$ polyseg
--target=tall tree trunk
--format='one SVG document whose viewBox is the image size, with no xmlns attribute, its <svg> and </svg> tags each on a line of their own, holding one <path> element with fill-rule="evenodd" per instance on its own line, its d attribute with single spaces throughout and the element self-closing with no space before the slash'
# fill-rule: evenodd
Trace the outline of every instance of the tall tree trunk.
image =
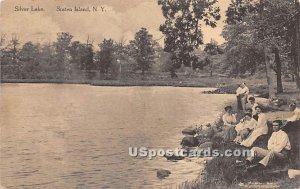
<svg viewBox="0 0 300 189">
<path fill-rule="evenodd" d="M 282 68 L 279 51 L 277 47 L 274 48 L 275 58 L 276 68 L 277 84 L 277 93 L 281 93 L 283 92 L 282 77 Z"/>
<path fill-rule="evenodd" d="M 269 95 L 269 99 L 275 98 L 275 93 L 273 80 L 271 74 L 271 67 L 270 60 L 269 55 L 268 57 L 269 52 L 267 48 L 267 47 L 264 46 L 263 48 L 265 57 L 264 59 L 266 68 L 266 73 L 268 88 Z"/>
<path fill-rule="evenodd" d="M 295 4 L 297 12 L 295 26 L 295 41 L 296 45 L 294 57 L 295 65 L 295 73 L 297 89 L 300 90 L 300 57 L 300 27 L 300 11 L 299 0 L 295 0 Z"/>
<path fill-rule="evenodd" d="M 275 93 L 274 86 L 271 74 L 271 67 L 270 60 L 269 56 L 268 56 L 270 52 L 269 49 L 264 42 L 260 45 L 262 45 L 262 49 L 264 54 L 264 58 L 266 70 L 267 83 L 268 85 L 269 99 L 271 99 L 275 97 Z M 260 0 L 259 3 L 259 15 L 261 19 L 263 19 L 264 7 L 264 0 Z M 261 27 L 261 31 L 258 33 L 260 40 L 265 39 L 264 32 L 265 32 L 265 28 Z"/>
</svg>

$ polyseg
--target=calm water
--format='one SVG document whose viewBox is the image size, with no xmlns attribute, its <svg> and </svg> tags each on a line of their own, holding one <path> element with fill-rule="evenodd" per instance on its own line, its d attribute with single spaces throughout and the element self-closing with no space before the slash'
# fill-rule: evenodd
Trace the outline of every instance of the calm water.
<svg viewBox="0 0 300 189">
<path fill-rule="evenodd" d="M 187 180 L 194 180 L 203 166 L 200 159 L 185 160 L 177 162 L 169 162 L 162 158 L 156 158 L 152 160 L 141 158 L 133 158 L 128 155 L 129 146 L 158 148 L 165 147 L 174 148 L 179 146 L 182 128 L 204 121 L 213 121 L 226 102 L 235 98 L 229 95 L 210 95 L 200 94 L 204 89 L 194 88 L 154 87 L 98 87 L 86 85 L 40 84 L 2 84 L 0 90 L 0 111 L 1 145 L 0 163 L 1 185 L 6 188 L 44 188 L 48 189 L 59 188 L 73 189 L 74 188 L 164 188 L 168 186 L 175 186 Z M 159 168 L 169 169 L 172 173 L 167 179 L 159 180 L 156 176 L 156 171 Z"/>
</svg>

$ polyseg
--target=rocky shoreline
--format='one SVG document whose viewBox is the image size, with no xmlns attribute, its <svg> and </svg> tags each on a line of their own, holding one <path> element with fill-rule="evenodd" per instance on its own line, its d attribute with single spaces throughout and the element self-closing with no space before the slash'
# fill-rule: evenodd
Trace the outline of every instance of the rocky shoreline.
<svg viewBox="0 0 300 189">
<path fill-rule="evenodd" d="M 207 164 L 197 180 L 183 183 L 179 188 L 185 189 L 194 188 L 268 188 L 272 187 L 277 188 L 296 188 L 300 186 L 299 180 L 295 179 L 290 179 L 288 176 L 288 170 L 292 168 L 300 169 L 290 163 L 282 163 L 282 166 L 277 166 L 273 169 L 269 169 L 258 174 L 249 174 L 245 171 L 246 167 L 234 166 L 239 162 L 245 161 L 245 157 L 213 157 L 204 162 Z M 214 123 L 207 123 L 203 124 L 199 127 L 189 127 L 182 130 L 183 137 L 181 143 L 182 148 L 186 149 L 188 153 L 192 150 L 197 149 L 197 151 L 217 150 L 221 153 L 229 149 L 233 151 L 237 149 L 241 150 L 248 149 L 232 142 L 226 144 L 222 138 L 218 136 L 218 129 L 222 124 L 222 120 L 218 118 Z M 287 105 L 288 102 L 277 104 L 278 100 L 274 102 L 269 103 L 268 99 L 260 98 L 258 101 L 264 108 L 269 119 L 269 124 L 273 120 L 288 116 Z M 259 138 L 253 145 L 266 148 L 267 141 L 270 136 L 268 135 Z M 168 160 L 175 161 L 181 160 L 185 158 L 175 156 L 167 157 Z M 197 154 L 201 157 L 205 157 L 204 154 Z M 299 154 L 296 159 L 300 159 Z M 242 114 L 237 116 L 241 118 Z M 168 172 L 167 176 L 172 173 Z"/>
</svg>

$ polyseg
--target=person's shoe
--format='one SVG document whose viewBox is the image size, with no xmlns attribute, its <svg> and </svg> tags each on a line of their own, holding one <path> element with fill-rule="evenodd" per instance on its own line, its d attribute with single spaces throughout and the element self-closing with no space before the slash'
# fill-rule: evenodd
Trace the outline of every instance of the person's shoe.
<svg viewBox="0 0 300 189">
<path fill-rule="evenodd" d="M 259 163 L 258 164 L 252 165 L 250 165 L 247 169 L 248 172 L 253 172 L 259 170 L 261 170 L 265 168 L 265 166 Z"/>
<path fill-rule="evenodd" d="M 249 166 L 253 163 L 251 161 L 247 160 L 245 162 L 246 166 Z"/>
</svg>

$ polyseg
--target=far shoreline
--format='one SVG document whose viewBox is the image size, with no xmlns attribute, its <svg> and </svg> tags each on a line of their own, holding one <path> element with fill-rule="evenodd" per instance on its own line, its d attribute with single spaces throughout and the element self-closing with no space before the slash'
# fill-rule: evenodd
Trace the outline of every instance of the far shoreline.
<svg viewBox="0 0 300 189">
<path fill-rule="evenodd" d="M 131 80 L 130 81 L 124 80 L 54 80 L 47 80 L 25 79 L 2 79 L 0 83 L 3 84 L 15 83 L 34 84 L 83 84 L 95 86 L 101 86 L 122 87 L 128 87 L 132 86 L 149 87 L 188 87 L 205 88 L 209 88 L 218 89 L 215 87 L 209 86 L 203 83 L 199 83 L 186 81 L 172 80 L 174 81 L 159 81 L 139 80 L 135 81 Z"/>
</svg>

